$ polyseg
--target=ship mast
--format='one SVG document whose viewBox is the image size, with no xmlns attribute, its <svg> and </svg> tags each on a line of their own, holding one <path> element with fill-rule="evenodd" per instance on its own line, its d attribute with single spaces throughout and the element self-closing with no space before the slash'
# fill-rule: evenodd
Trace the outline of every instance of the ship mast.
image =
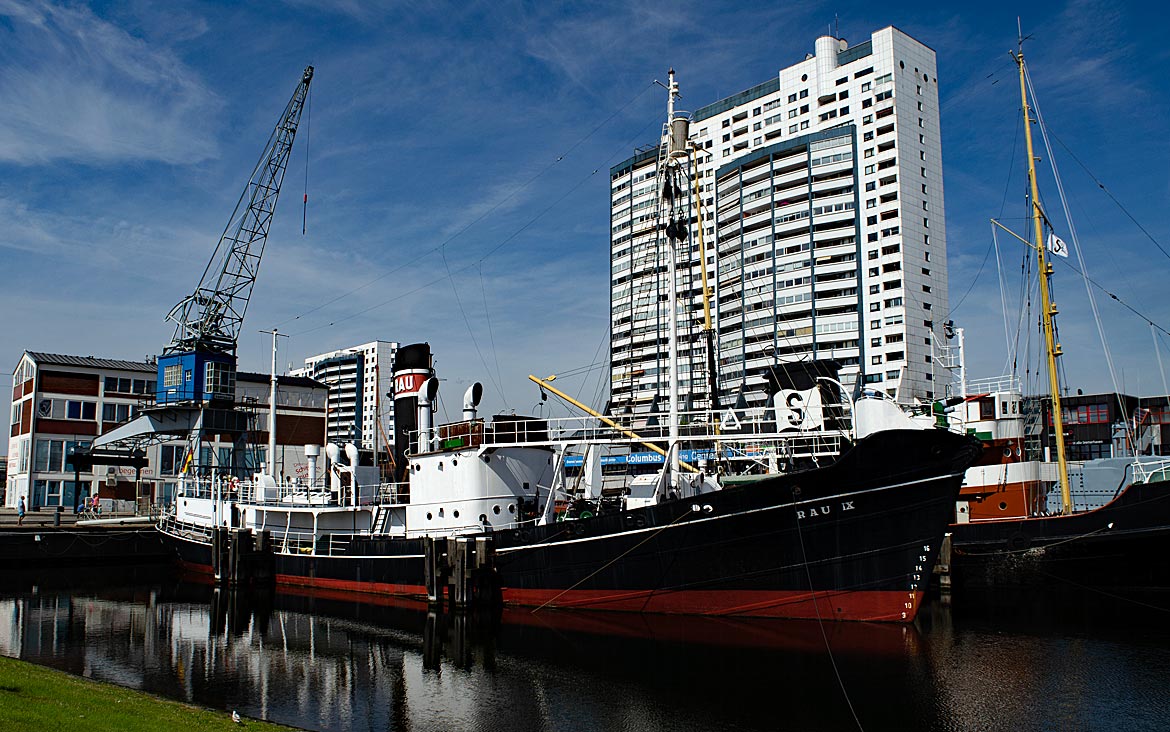
<svg viewBox="0 0 1170 732">
<path fill-rule="evenodd" d="M 1072 505 L 1067 466 L 1059 377 L 1056 358 L 1061 355 L 1061 349 L 1055 338 L 1054 317 L 1058 310 L 1050 299 L 1050 278 L 1054 268 L 1046 260 L 1046 248 L 1043 236 L 1043 214 L 1040 206 L 1031 128 L 1032 120 L 1026 92 L 1026 72 L 1022 48 L 1013 56 L 1018 66 L 1023 113 L 1033 217 L 1042 306 L 1042 324 L 1045 340 L 1059 476 L 1062 502 L 1062 513 L 1068 516 L 1072 511 Z"/>
<path fill-rule="evenodd" d="M 677 269 L 678 246 L 687 236 L 688 225 L 683 208 L 688 182 L 682 174 L 683 163 L 688 157 L 689 115 L 676 113 L 675 103 L 679 96 L 679 88 L 672 67 L 668 76 L 667 118 L 660 141 L 657 173 L 659 188 L 659 218 L 658 237 L 665 237 L 666 273 L 667 278 L 669 403 L 668 413 L 669 466 L 669 485 L 676 486 L 680 465 L 678 454 L 680 434 L 679 393 L 678 295 Z"/>
</svg>

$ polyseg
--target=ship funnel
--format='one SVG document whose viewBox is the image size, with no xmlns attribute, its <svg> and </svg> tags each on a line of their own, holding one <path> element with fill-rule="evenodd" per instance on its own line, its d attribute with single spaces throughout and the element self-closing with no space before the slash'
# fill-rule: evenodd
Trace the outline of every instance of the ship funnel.
<svg viewBox="0 0 1170 732">
<path fill-rule="evenodd" d="M 418 410 L 421 389 L 426 380 L 434 374 L 429 344 L 424 343 L 401 346 L 395 356 L 393 397 L 395 410 L 394 443 L 393 447 L 395 468 L 394 475 L 395 482 L 406 480 L 407 451 L 415 446 Z"/>
<path fill-rule="evenodd" d="M 437 399 L 439 384 L 438 378 L 430 377 L 423 385 L 419 392 L 418 401 L 418 451 L 422 453 L 429 452 L 432 447 L 433 410 Z"/>
<path fill-rule="evenodd" d="M 466 390 L 463 401 L 463 421 L 470 421 L 475 420 L 477 416 L 476 408 L 482 399 L 483 387 L 480 382 L 476 382 Z"/>
</svg>

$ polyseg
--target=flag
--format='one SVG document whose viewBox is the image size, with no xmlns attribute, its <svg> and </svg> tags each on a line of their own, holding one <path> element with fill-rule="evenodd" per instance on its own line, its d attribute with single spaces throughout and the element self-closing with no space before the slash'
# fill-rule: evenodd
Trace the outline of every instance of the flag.
<svg viewBox="0 0 1170 732">
<path fill-rule="evenodd" d="M 189 448 L 187 449 L 182 468 L 180 472 L 181 474 L 185 474 L 189 469 L 192 463 L 193 459 L 193 450 Z"/>
<path fill-rule="evenodd" d="M 1069 256 L 1068 246 L 1061 238 L 1057 237 L 1054 233 L 1050 233 L 1047 242 L 1047 249 L 1054 255 L 1066 258 Z"/>
</svg>

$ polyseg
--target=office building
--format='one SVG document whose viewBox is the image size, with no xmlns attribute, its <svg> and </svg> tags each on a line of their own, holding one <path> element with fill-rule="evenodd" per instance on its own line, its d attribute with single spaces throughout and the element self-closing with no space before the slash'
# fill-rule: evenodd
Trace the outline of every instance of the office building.
<svg viewBox="0 0 1170 732">
<path fill-rule="evenodd" d="M 935 51 L 895 28 L 887 26 L 855 46 L 828 35 L 817 39 L 814 53 L 755 87 L 693 111 L 688 132 L 693 154 L 685 167 L 702 205 L 694 206 L 695 191 L 687 191 L 690 232 L 679 245 L 680 389 L 684 401 L 699 410 L 708 404 L 701 269 L 705 257 L 711 289 L 721 405 L 728 406 L 741 391 L 750 406 L 765 403 L 763 368 L 777 362 L 835 358 L 845 386 L 881 389 L 905 403 L 942 396 L 931 348 L 948 310 L 946 241 Z M 658 190 L 659 146 L 652 146 L 611 168 L 611 390 L 614 407 L 644 414 L 668 395 L 666 243 L 661 231 Z"/>
<path fill-rule="evenodd" d="M 96 495 L 122 510 L 131 510 L 138 496 L 149 496 L 152 502 L 165 505 L 172 499 L 187 447 L 185 440 L 177 439 L 145 446 L 147 465 L 140 470 L 124 466 L 96 466 L 91 470 L 75 471 L 69 457 L 74 446 L 89 447 L 93 439 L 136 417 L 139 410 L 154 404 L 157 367 L 154 363 L 25 351 L 14 370 L 5 506 L 15 507 L 22 496 L 30 509 L 61 506 L 72 508 L 80 497 Z M 307 478 L 306 444 L 321 444 L 324 439 L 327 387 L 310 379 L 284 376 L 278 378 L 275 473 L 290 477 Z M 237 372 L 235 401 L 252 405 L 256 427 L 251 436 L 256 445 L 243 456 L 235 455 L 231 444 L 218 441 L 218 435 L 205 443 L 197 464 L 251 470 L 266 462 L 270 375 Z"/>
</svg>

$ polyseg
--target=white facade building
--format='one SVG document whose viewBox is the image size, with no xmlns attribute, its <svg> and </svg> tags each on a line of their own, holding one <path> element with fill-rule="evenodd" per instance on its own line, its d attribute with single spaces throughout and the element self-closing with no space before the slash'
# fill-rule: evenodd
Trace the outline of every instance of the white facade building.
<svg viewBox="0 0 1170 732">
<path fill-rule="evenodd" d="M 828 35 L 816 40 L 815 53 L 754 88 L 696 110 L 691 116 L 690 140 L 696 152 L 687 168 L 694 187 L 696 171 L 702 204 L 703 238 L 717 339 L 719 390 L 723 407 L 742 389 L 749 406 L 764 402 L 762 369 L 771 363 L 819 358 L 838 360 L 846 387 L 861 381 L 907 402 L 943 395 L 942 378 L 932 360 L 932 343 L 948 310 L 938 91 L 934 51 L 895 28 L 887 26 L 854 47 Z M 629 407 L 640 415 L 667 395 L 665 237 L 660 234 L 656 178 L 659 148 L 652 146 L 611 169 L 611 391 L 615 408 Z M 679 245 L 680 393 L 697 409 L 706 406 L 707 387 L 698 227 L 690 189 L 690 236 Z"/>
<path fill-rule="evenodd" d="M 352 442 L 361 449 L 383 451 L 394 441 L 394 411 L 393 398 L 386 395 L 392 391 L 394 358 L 399 344 L 395 342 L 375 341 L 305 358 L 305 368 L 291 370 L 290 375 L 310 377 L 329 386 L 329 412 L 327 422 L 327 441 L 334 443 Z"/>
</svg>

